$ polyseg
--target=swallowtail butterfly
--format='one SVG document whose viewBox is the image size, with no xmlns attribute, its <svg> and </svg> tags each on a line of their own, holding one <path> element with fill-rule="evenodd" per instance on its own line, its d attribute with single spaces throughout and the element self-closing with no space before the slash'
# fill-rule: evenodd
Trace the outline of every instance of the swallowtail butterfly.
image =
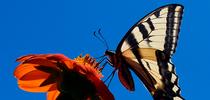
<svg viewBox="0 0 210 100">
<path fill-rule="evenodd" d="M 115 52 L 110 51 L 106 50 L 105 54 L 108 58 L 110 64 L 118 70 L 118 76 L 122 84 L 130 91 L 134 91 L 134 84 L 133 79 L 131 75 L 130 69 L 137 75 L 144 84 L 151 94 L 155 100 L 180 100 L 184 99 L 180 95 L 180 88 L 178 85 L 178 77 L 175 72 L 174 66 L 171 61 L 172 54 L 174 53 L 177 44 L 178 34 L 180 30 L 180 26 L 184 7 L 178 4 L 168 4 L 170 5 L 163 6 L 153 11 L 144 17 L 134 25 L 130 29 L 125 35 L 119 44 Z"/>
</svg>

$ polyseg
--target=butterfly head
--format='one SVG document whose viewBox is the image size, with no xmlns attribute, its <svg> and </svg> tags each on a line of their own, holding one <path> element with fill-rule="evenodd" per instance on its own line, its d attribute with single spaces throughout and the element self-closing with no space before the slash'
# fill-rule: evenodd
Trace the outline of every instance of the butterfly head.
<svg viewBox="0 0 210 100">
<path fill-rule="evenodd" d="M 106 50 L 105 53 L 105 57 L 106 55 L 109 59 L 109 61 L 112 65 L 116 65 L 114 63 L 116 60 L 116 53 L 114 51 Z"/>
<path fill-rule="evenodd" d="M 115 54 L 115 52 L 107 50 L 105 52 L 106 57 L 107 56 L 114 56 Z"/>
</svg>

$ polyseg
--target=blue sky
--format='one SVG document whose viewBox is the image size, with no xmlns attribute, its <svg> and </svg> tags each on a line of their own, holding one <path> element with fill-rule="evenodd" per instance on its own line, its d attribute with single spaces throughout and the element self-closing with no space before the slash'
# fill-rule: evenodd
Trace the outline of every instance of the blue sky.
<svg viewBox="0 0 210 100">
<path fill-rule="evenodd" d="M 18 63 L 14 61 L 18 57 L 28 54 L 34 54 L 61 53 L 71 58 L 73 58 L 79 55 L 88 53 L 95 57 L 103 55 L 105 48 L 98 40 L 94 38 L 92 33 L 100 28 L 109 45 L 112 50 L 115 50 L 119 42 L 130 27 L 146 14 L 155 9 L 166 4 L 174 3 L 178 3 L 185 6 L 184 15 L 179 38 L 177 50 L 172 59 L 176 67 L 176 71 L 180 78 L 179 81 L 182 91 L 181 92 L 182 96 L 189 100 L 204 100 L 209 97 L 210 71 L 209 57 L 210 46 L 209 42 L 210 36 L 209 26 L 210 20 L 210 1 L 204 0 L 193 0 L 189 1 L 177 0 L 117 0 L 93 0 L 89 1 L 85 0 L 39 0 L 1 0 L 0 3 L 0 90 L 0 96 L 2 100 L 12 100 L 16 99 L 27 100 L 45 100 L 46 98 L 45 94 L 41 93 L 31 93 L 20 90 L 17 86 L 16 80 L 13 75 L 13 72 Z M 109 88 L 115 96 L 116 100 L 152 100 L 150 95 L 136 76 L 133 77 L 135 78 L 136 92 L 128 92 L 120 83 L 116 74 Z M 111 68 L 106 68 L 104 75 L 108 75 L 111 71 Z"/>
</svg>

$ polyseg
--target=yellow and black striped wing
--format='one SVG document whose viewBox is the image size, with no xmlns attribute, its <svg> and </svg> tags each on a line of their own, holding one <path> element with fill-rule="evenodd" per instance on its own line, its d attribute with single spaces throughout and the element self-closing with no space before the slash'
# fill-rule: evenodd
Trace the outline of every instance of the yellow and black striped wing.
<svg viewBox="0 0 210 100">
<path fill-rule="evenodd" d="M 180 30 L 180 25 L 182 17 L 183 10 L 183 6 L 175 4 L 170 4 L 172 5 L 167 5 L 159 8 L 155 10 L 136 23 L 133 27 L 129 30 L 121 41 L 119 45 L 118 44 L 117 52 L 122 52 L 128 49 L 131 49 L 137 46 L 141 48 L 156 48 L 156 49 L 164 51 L 167 55 L 170 55 L 174 53 L 176 47 L 178 36 L 178 34 Z"/>
<path fill-rule="evenodd" d="M 123 58 L 130 66 L 129 68 L 133 70 L 135 73 L 141 80 L 153 96 L 155 100 L 180 100 L 184 99 L 180 96 L 180 89 L 177 82 L 178 78 L 176 74 L 175 75 L 174 65 L 172 64 L 170 59 L 175 50 L 177 44 L 178 34 L 180 30 L 180 25 L 182 17 L 183 11 L 183 6 L 176 4 L 171 4 L 159 8 L 155 10 L 146 16 L 134 25 L 126 34 L 119 44 L 117 48 L 117 54 L 122 56 Z"/>
</svg>

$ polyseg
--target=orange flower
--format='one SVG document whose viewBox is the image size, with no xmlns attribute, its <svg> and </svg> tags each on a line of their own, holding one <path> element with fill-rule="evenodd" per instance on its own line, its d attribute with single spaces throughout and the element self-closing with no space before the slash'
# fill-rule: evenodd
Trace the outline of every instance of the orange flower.
<svg viewBox="0 0 210 100">
<path fill-rule="evenodd" d="M 22 63 L 14 70 L 14 75 L 17 79 L 19 88 L 29 92 L 47 92 L 47 100 L 113 100 L 114 98 L 113 96 L 101 79 L 103 77 L 100 71 L 99 70 L 99 64 L 93 59 L 87 55 L 84 57 L 79 56 L 79 57 L 73 60 L 72 60 L 61 54 L 37 54 L 33 55 L 28 55 L 18 58 L 17 61 Z"/>
</svg>

